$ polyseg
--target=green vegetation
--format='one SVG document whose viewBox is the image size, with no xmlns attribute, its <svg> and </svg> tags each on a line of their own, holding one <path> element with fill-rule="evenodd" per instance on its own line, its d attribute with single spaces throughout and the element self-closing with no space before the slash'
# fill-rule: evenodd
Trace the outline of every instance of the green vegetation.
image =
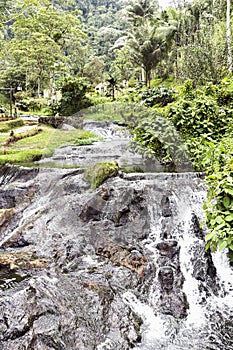
<svg viewBox="0 0 233 350">
<path fill-rule="evenodd" d="M 175 165 L 171 168 L 177 171 L 177 163 L 184 167 L 187 163 L 187 150 L 189 150 L 189 156 L 195 169 L 207 173 L 206 181 L 209 190 L 204 207 L 206 214 L 206 221 L 209 231 L 206 237 L 207 247 L 213 250 L 228 248 L 230 258 L 233 260 L 233 146 L 232 137 L 233 129 L 232 106 L 233 92 L 231 79 L 225 79 L 217 85 L 209 84 L 200 89 L 194 89 L 191 81 L 187 81 L 175 101 L 163 108 L 158 108 L 161 104 L 159 99 L 154 100 L 154 104 L 150 111 L 150 117 L 146 116 L 137 121 L 133 129 L 133 139 L 136 150 L 149 156 L 153 156 L 165 164 L 171 162 Z"/>
<path fill-rule="evenodd" d="M 113 177 L 117 175 L 119 168 L 118 164 L 115 160 L 114 162 L 109 162 L 97 163 L 94 165 L 88 168 L 84 174 L 84 179 L 89 183 L 91 188 L 94 189 L 98 187 L 107 179 L 111 177 Z"/>
<path fill-rule="evenodd" d="M 21 119 L 16 119 L 12 120 L 4 122 L 0 122 L 0 133 L 5 133 L 12 130 L 12 129 L 23 126 L 24 125 L 24 121 Z"/>
<path fill-rule="evenodd" d="M 10 143 L 6 146 L 6 142 L 8 138 L 8 134 L 0 134 L 0 145 L 1 149 L 0 154 L 0 164 L 7 163 L 25 164 L 40 160 L 44 156 L 51 156 L 56 148 L 63 146 L 72 144 L 75 145 L 83 145 L 90 144 L 99 139 L 97 136 L 90 132 L 81 130 L 77 130 L 65 131 L 42 126 L 39 135 L 38 133 L 33 136 L 24 137 L 20 137 L 20 133 L 18 142 Z"/>
<path fill-rule="evenodd" d="M 197 153 L 198 161 L 205 171 L 207 175 L 206 182 L 208 186 L 208 190 L 207 199 L 204 205 L 204 207 L 206 214 L 206 220 L 209 231 L 206 237 L 207 247 L 215 251 L 218 247 L 221 250 L 228 248 L 230 258 L 233 262 L 233 149 L 232 132 L 231 132 L 219 141 L 208 141 L 199 145 Z"/>
<path fill-rule="evenodd" d="M 26 132 L 15 134 L 14 135 L 13 130 L 11 131 L 12 135 L 12 136 L 9 137 L 4 144 L 4 146 L 7 146 L 12 143 L 18 142 L 20 140 L 34 136 L 42 132 L 42 129 L 36 127 Z"/>
<path fill-rule="evenodd" d="M 0 5 L 0 87 L 1 117 L 16 115 L 17 109 L 24 113 L 70 116 L 80 116 L 87 120 L 112 121 L 128 126 L 133 135 L 133 144 L 138 151 L 150 157 L 155 157 L 175 171 L 188 170 L 190 158 L 194 168 L 207 173 L 208 197 L 205 206 L 208 227 L 207 248 L 228 248 L 233 260 L 232 179 L 232 126 L 233 103 L 232 56 L 232 19 L 230 1 L 210 0 L 183 1 L 175 8 L 160 9 L 156 0 L 81 0 L 53 1 L 5 0 Z M 12 130 L 24 125 L 24 120 L 16 119 L 8 122 L 0 121 L 0 163 L 11 162 L 22 163 L 36 160 L 45 155 L 51 155 L 56 147 L 68 144 L 82 145 L 95 141 L 97 137 L 80 130 L 68 131 L 56 130 L 43 126 L 40 133 L 33 136 L 28 132 L 23 135 L 11 136 L 13 143 L 6 144 Z M 108 102 L 115 99 L 114 104 Z M 188 160 L 187 149 L 190 155 Z"/>
</svg>

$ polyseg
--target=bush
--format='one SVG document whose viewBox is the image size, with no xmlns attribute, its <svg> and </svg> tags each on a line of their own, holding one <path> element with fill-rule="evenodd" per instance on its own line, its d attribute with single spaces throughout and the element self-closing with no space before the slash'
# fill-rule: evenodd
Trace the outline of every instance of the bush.
<svg viewBox="0 0 233 350">
<path fill-rule="evenodd" d="M 145 105 L 151 107 L 155 105 L 156 104 L 162 107 L 166 106 L 167 105 L 175 100 L 175 96 L 176 90 L 173 89 L 165 86 L 160 86 L 162 87 L 156 88 L 148 89 L 142 92 L 141 97 Z"/>
<path fill-rule="evenodd" d="M 61 87 L 62 97 L 59 104 L 58 112 L 62 115 L 66 116 L 70 116 L 74 114 L 82 109 L 89 107 L 91 104 L 91 102 L 86 96 L 88 85 L 85 79 L 84 78 L 80 78 L 66 77 L 62 83 L 61 82 Z"/>
<path fill-rule="evenodd" d="M 228 247 L 230 258 L 233 262 L 233 142 L 231 137 L 227 137 L 219 142 L 207 142 L 205 152 L 202 152 L 200 159 L 200 164 L 204 164 L 207 175 L 206 182 L 207 180 L 208 190 L 207 199 L 204 205 L 206 216 L 206 222 L 209 230 L 206 237 L 207 245 L 207 250 L 209 247 L 213 250 L 217 249 L 222 250 Z"/>
<path fill-rule="evenodd" d="M 183 171 L 191 167 L 189 160 L 189 155 L 187 154 L 187 150 L 179 136 L 174 126 L 162 115 L 157 113 L 158 114 L 153 114 L 149 117 L 147 116 L 139 121 L 137 126 L 133 130 L 133 141 L 132 145 L 137 152 L 141 153 L 145 156 L 150 158 L 154 157 L 162 164 L 171 168 L 175 171 Z"/>
<path fill-rule="evenodd" d="M 209 96 L 200 95 L 192 100 L 186 99 L 182 99 L 170 108 L 168 115 L 168 117 L 175 126 L 176 128 L 181 134 L 184 139 L 191 137 L 198 137 L 204 135 L 207 137 L 211 135 L 212 138 L 217 138 L 221 136 L 227 132 L 231 122 L 231 111 L 228 109 L 224 109 L 219 107 L 215 99 Z"/>
<path fill-rule="evenodd" d="M 28 97 L 23 99 L 16 103 L 18 104 L 19 109 L 26 112 L 31 111 L 36 112 L 34 111 L 39 111 L 45 106 L 46 102 L 46 100 L 42 98 L 32 98 Z"/>
</svg>

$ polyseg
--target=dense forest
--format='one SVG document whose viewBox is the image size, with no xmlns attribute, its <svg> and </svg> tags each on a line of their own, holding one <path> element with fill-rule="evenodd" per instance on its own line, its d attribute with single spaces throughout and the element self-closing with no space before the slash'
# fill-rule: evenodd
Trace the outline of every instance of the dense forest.
<svg viewBox="0 0 233 350">
<path fill-rule="evenodd" d="M 159 79 L 164 82 L 167 78 L 182 82 L 190 78 L 196 86 L 203 85 L 207 82 L 218 83 L 231 69 L 231 53 L 230 28 L 227 24 L 227 16 L 226 5 L 221 1 L 195 1 L 191 3 L 180 2 L 177 8 L 169 8 L 163 11 L 159 9 L 156 1 L 75 1 L 18 1 L 14 2 L 5 0 L 1 4 L 1 86 L 6 87 L 21 87 L 25 93 L 25 97 L 34 96 L 42 97 L 43 89 L 58 87 L 64 77 L 83 78 L 91 86 L 98 83 L 112 79 L 119 86 L 133 86 L 138 81 L 150 86 L 151 79 Z"/>
<path fill-rule="evenodd" d="M 15 113 L 34 113 L 52 115 L 71 115 L 84 108 L 113 101 L 139 104 L 148 108 L 150 116 L 145 119 L 139 118 L 128 125 L 133 135 L 137 150 L 143 152 L 149 157 L 155 156 L 168 165 L 174 162 L 170 141 L 161 140 L 158 133 L 158 118 L 162 116 L 175 126 L 189 152 L 196 170 L 205 171 L 209 188 L 207 200 L 205 204 L 206 220 L 209 230 L 206 240 L 208 248 L 227 249 L 233 261 L 233 159 L 232 124 L 233 102 L 232 53 L 231 31 L 232 27 L 232 8 L 229 0 L 209 0 L 177 1 L 175 5 L 164 10 L 160 8 L 156 0 L 69 0 L 63 1 L 57 0 L 5 0 L 0 3 L 1 10 L 0 63 L 0 79 L 2 111 L 4 115 Z M 6 149 L 0 162 L 6 162 Z M 96 86 L 101 83 L 101 88 L 97 91 Z"/>
</svg>

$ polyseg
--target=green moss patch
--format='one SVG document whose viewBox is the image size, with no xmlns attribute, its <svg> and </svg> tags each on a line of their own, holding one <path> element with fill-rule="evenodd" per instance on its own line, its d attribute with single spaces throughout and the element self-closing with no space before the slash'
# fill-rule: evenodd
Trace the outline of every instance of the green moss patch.
<svg viewBox="0 0 233 350">
<path fill-rule="evenodd" d="M 93 166 L 89 167 L 84 174 L 84 179 L 89 183 L 91 188 L 94 189 L 98 187 L 107 179 L 113 177 L 117 175 L 119 168 L 119 164 L 115 161 L 113 162 L 109 162 L 97 163 Z"/>
</svg>

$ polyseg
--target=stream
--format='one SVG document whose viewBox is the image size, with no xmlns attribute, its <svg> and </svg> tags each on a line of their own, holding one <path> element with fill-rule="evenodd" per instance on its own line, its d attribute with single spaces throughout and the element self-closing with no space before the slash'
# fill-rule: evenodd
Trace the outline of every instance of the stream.
<svg viewBox="0 0 233 350">
<path fill-rule="evenodd" d="M 0 349 L 7 350 L 179 350 L 233 350 L 233 272 L 225 253 L 205 251 L 205 226 L 202 222 L 203 214 L 202 205 L 206 195 L 206 191 L 203 174 L 191 172 L 168 173 L 158 162 L 145 160 L 142 156 L 133 153 L 128 146 L 130 135 L 124 128 L 108 122 L 86 122 L 83 127 L 100 135 L 104 139 L 89 146 L 67 146 L 56 150 L 54 156 L 40 161 L 37 169 L 8 165 L 0 167 Z M 120 166 L 119 175 L 107 180 L 97 189 L 91 190 L 83 178 L 84 169 L 97 162 L 116 160 Z"/>
</svg>

